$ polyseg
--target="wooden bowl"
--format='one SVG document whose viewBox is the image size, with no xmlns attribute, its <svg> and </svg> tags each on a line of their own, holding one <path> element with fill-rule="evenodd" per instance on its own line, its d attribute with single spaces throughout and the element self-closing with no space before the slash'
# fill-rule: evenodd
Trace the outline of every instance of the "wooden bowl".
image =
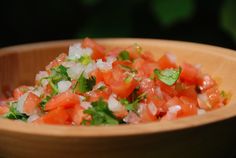
<svg viewBox="0 0 236 158">
<path fill-rule="evenodd" d="M 102 127 L 83 127 L 61 126 L 36 125 L 4 119 L 0 119 L 0 157 L 73 157 L 94 158 L 99 157 L 116 158 L 125 157 L 144 158 L 169 157 L 182 158 L 187 157 L 196 158 L 225 157 L 235 155 L 236 141 L 236 96 L 235 98 L 236 90 L 236 51 L 207 45 L 165 40 L 141 39 L 99 39 L 98 42 L 108 47 L 127 46 L 137 42 L 142 46 L 144 50 L 151 50 L 157 57 L 166 52 L 172 52 L 176 55 L 180 62 L 184 60 L 193 63 L 200 63 L 203 67 L 203 71 L 208 72 L 213 76 L 221 79 L 220 88 L 232 92 L 233 95 L 229 105 L 200 116 L 187 117 L 173 121 L 166 121 L 135 125 L 106 126 Z M 68 41 L 61 41 L 31 44 L 16 46 L 0 49 L 0 96 L 3 96 L 7 89 L 11 89 L 22 84 L 33 84 L 35 75 L 39 70 L 43 70 L 45 65 L 60 53 L 67 52 L 69 45 L 79 41 L 73 40 Z"/>
</svg>

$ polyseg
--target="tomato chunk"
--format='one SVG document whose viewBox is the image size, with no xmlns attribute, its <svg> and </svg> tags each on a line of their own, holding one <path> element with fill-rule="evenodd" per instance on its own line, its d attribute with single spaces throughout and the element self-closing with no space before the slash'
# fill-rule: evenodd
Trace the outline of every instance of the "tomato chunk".
<svg viewBox="0 0 236 158">
<path fill-rule="evenodd" d="M 91 48 L 92 49 L 93 49 L 92 59 L 96 60 L 99 59 L 104 59 L 105 57 L 105 48 L 102 46 L 98 44 L 93 40 L 89 38 L 85 38 L 82 43 L 82 47 L 86 48 L 87 47 Z"/>
<path fill-rule="evenodd" d="M 49 101 L 45 106 L 45 110 L 47 111 L 52 110 L 58 107 L 60 107 L 69 108 L 74 106 L 80 103 L 79 97 L 75 94 L 71 93 L 73 92 L 65 91 L 67 92 L 64 92 L 56 96 L 55 96 L 50 100 Z"/>
<path fill-rule="evenodd" d="M 41 100 L 38 96 L 31 92 L 30 92 L 27 97 L 24 103 L 24 107 L 23 109 L 25 113 L 29 115 L 34 113 L 39 104 Z"/>
</svg>

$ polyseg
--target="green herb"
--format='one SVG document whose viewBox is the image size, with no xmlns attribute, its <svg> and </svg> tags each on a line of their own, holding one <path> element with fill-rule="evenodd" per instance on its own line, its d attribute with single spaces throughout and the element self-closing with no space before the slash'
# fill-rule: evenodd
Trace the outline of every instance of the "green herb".
<svg viewBox="0 0 236 158">
<path fill-rule="evenodd" d="M 27 115 L 19 112 L 16 107 L 17 107 L 17 102 L 10 102 L 9 105 L 10 103 L 9 107 L 10 106 L 8 113 L 5 114 L 4 117 L 10 119 L 18 120 L 27 121 L 28 117 Z"/>
<path fill-rule="evenodd" d="M 136 98 L 134 98 L 136 99 L 130 102 L 126 99 L 122 99 L 120 100 L 121 104 L 123 104 L 127 110 L 132 111 L 136 111 L 137 109 L 138 103 L 146 98 L 146 93 L 143 93 L 140 95 Z"/>
<path fill-rule="evenodd" d="M 49 77 L 54 84 L 57 84 L 59 81 L 64 80 L 69 80 L 69 81 L 71 80 L 69 76 L 68 77 L 67 68 L 62 65 L 59 66 L 51 69 L 52 73 Z"/>
<path fill-rule="evenodd" d="M 118 59 L 121 60 L 130 60 L 130 56 L 128 51 L 124 50 L 120 52 L 118 56 Z"/>
<path fill-rule="evenodd" d="M 106 102 L 101 99 L 97 100 L 99 101 L 93 102 L 91 103 L 92 107 L 91 107 L 86 110 L 84 110 L 84 113 L 89 114 L 91 115 L 93 119 L 90 121 L 91 125 L 115 125 L 119 124 L 119 121 L 115 119 L 115 117 L 112 113 L 108 108 L 108 106 L 107 102 Z"/>
<path fill-rule="evenodd" d="M 74 86 L 74 91 L 77 91 L 83 93 L 87 92 L 92 90 L 94 85 L 96 84 L 96 78 L 93 76 L 92 76 L 89 78 L 88 79 L 84 77 L 83 73 L 82 73 L 76 83 L 75 88 Z"/>
<path fill-rule="evenodd" d="M 52 95 L 55 95 L 59 93 L 58 86 L 51 81 L 53 80 L 49 80 L 49 83 L 53 91 Z"/>
<path fill-rule="evenodd" d="M 130 67 L 126 65 L 120 65 L 122 69 L 123 69 L 132 73 L 137 73 L 137 70 Z"/>
<path fill-rule="evenodd" d="M 53 97 L 51 96 L 46 96 L 39 104 L 42 109 L 44 110 L 45 108 L 46 103 Z"/>
<path fill-rule="evenodd" d="M 86 65 L 88 65 L 91 61 L 91 57 L 87 55 L 83 55 L 85 56 L 81 56 L 78 60 L 81 64 Z"/>
<path fill-rule="evenodd" d="M 156 69 L 155 68 L 154 73 L 158 78 L 159 80 L 166 84 L 170 86 L 174 84 L 178 79 L 180 75 L 182 69 L 181 68 L 180 66 L 177 70 L 175 69 L 170 69 L 160 70 Z"/>
</svg>

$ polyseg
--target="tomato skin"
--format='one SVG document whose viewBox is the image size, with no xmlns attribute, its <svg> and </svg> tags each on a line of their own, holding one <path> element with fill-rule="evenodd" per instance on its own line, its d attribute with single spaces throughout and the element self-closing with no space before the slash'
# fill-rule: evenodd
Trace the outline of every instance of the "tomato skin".
<svg viewBox="0 0 236 158">
<path fill-rule="evenodd" d="M 205 75 L 203 76 L 198 80 L 198 84 L 201 91 L 203 92 L 215 86 L 217 86 L 216 82 L 212 79 L 212 77 L 208 75 Z"/>
<path fill-rule="evenodd" d="M 82 123 L 84 115 L 83 110 L 84 112 L 84 109 L 78 105 L 75 105 L 75 106 L 72 112 L 72 117 L 71 115 L 73 123 L 77 125 L 80 125 Z"/>
<path fill-rule="evenodd" d="M 180 90 L 178 90 L 177 95 L 178 96 L 180 97 L 183 96 L 187 97 L 193 100 L 197 103 L 197 93 L 195 89 L 195 86 L 190 86 L 186 87 Z"/>
<path fill-rule="evenodd" d="M 142 123 L 152 122 L 157 120 L 157 117 L 151 113 L 151 112 L 147 106 L 148 105 L 144 104 L 143 105 L 141 112 L 139 114 L 140 118 Z"/>
<path fill-rule="evenodd" d="M 47 111 L 55 109 L 58 107 L 69 108 L 74 106 L 80 103 L 79 97 L 75 94 L 71 93 L 73 92 L 66 91 L 66 92 L 61 93 L 55 96 L 50 100 L 49 100 L 45 106 L 45 110 Z"/>
<path fill-rule="evenodd" d="M 94 50 L 93 51 L 91 58 L 92 56 L 92 59 L 96 60 L 99 59 L 105 59 L 105 55 L 104 51 L 105 53 L 105 48 L 102 46 L 98 44 L 93 40 L 89 38 L 85 38 L 82 42 L 82 47 L 84 47 L 84 48 L 88 47 Z"/>
<path fill-rule="evenodd" d="M 138 84 L 139 83 L 135 80 L 133 79 L 128 83 L 127 83 L 124 81 L 120 81 L 116 82 L 111 85 L 110 86 L 112 90 L 117 96 L 121 98 L 125 98 L 129 96 L 131 94 Z"/>
<path fill-rule="evenodd" d="M 182 81 L 189 84 L 196 84 L 197 86 L 199 78 L 200 74 L 199 70 L 195 67 L 193 65 L 186 63 L 184 63 L 181 65 L 182 69 L 182 73 L 181 71 L 180 77 L 181 81 Z"/>
<path fill-rule="evenodd" d="M 50 72 L 52 68 L 56 67 L 62 64 L 62 61 L 63 63 L 66 58 L 68 56 L 64 53 L 61 54 L 55 59 L 49 63 L 50 64 L 46 66 L 46 70 L 49 72 Z"/>
<path fill-rule="evenodd" d="M 103 81 L 103 73 L 98 69 L 97 69 L 94 71 L 89 75 L 94 76 L 96 77 L 96 84 L 98 84 L 98 83 Z"/>
<path fill-rule="evenodd" d="M 152 76 L 150 75 L 153 74 L 154 69 L 159 68 L 157 63 L 155 62 L 150 61 L 142 59 L 143 58 L 139 58 L 135 60 L 133 66 L 134 69 L 138 70 L 138 74 L 137 76 L 143 77 L 143 76 L 148 77 Z"/>
<path fill-rule="evenodd" d="M 209 88 L 211 89 L 206 90 L 206 95 L 208 96 L 208 100 L 213 109 L 218 108 L 222 106 L 223 106 L 223 102 L 222 102 L 223 100 L 220 94 L 220 90 L 219 92 L 218 87 L 214 86 L 216 87 Z"/>
<path fill-rule="evenodd" d="M 108 99 L 112 92 L 110 88 L 108 87 L 107 87 L 103 90 L 94 90 L 86 93 L 85 95 L 88 99 L 89 102 L 94 102 L 100 99 L 101 98 L 105 99 L 106 100 Z"/>
<path fill-rule="evenodd" d="M 194 115 L 198 114 L 197 113 L 197 106 L 190 101 L 192 100 L 186 97 L 183 96 L 179 98 L 178 97 L 174 97 L 168 101 L 167 101 L 166 105 L 168 106 L 166 107 L 176 106 L 174 105 L 178 105 L 182 108 L 175 114 L 177 114 L 176 116 L 177 118 L 182 117 Z"/>
<path fill-rule="evenodd" d="M 13 93 L 13 97 L 17 100 L 25 93 L 29 90 L 29 86 L 27 86 L 23 85 L 19 87 L 15 89 L 14 89 Z"/>
<path fill-rule="evenodd" d="M 55 109 L 51 111 L 50 111 L 38 119 L 33 122 L 36 123 L 41 124 L 43 123 L 47 124 L 62 125 L 70 124 L 70 117 L 67 111 L 63 108 L 60 107 Z"/>
<path fill-rule="evenodd" d="M 158 63 L 158 67 L 161 69 L 174 68 L 176 68 L 177 67 L 175 61 L 172 61 L 171 56 L 174 56 L 171 54 L 163 54 L 165 55 L 161 56 L 157 62 Z"/>
<path fill-rule="evenodd" d="M 24 107 L 23 109 L 25 113 L 29 115 L 33 114 L 41 101 L 41 100 L 38 96 L 31 92 L 30 92 L 27 97 L 24 103 Z"/>
</svg>

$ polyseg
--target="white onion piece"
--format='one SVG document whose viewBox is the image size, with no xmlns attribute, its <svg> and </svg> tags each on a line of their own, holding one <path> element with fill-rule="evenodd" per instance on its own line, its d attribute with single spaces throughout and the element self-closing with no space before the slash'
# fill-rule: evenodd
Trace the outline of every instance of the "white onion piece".
<svg viewBox="0 0 236 158">
<path fill-rule="evenodd" d="M 112 64 L 116 59 L 113 57 L 107 57 L 106 59 L 108 60 L 105 62 L 101 60 L 103 59 L 98 59 L 96 63 L 97 67 L 101 70 L 108 71 L 106 70 L 111 70 L 112 68 Z"/>
<path fill-rule="evenodd" d="M 27 120 L 27 122 L 31 123 L 32 122 L 36 120 L 40 117 L 38 114 L 32 114 L 32 116 L 31 114 Z"/>
<path fill-rule="evenodd" d="M 168 112 L 173 113 L 177 113 L 180 109 L 181 111 L 181 106 L 179 105 L 176 105 L 168 107 Z"/>
<path fill-rule="evenodd" d="M 42 87 L 38 87 L 33 90 L 29 92 L 31 92 L 39 97 L 44 93 L 44 91 Z"/>
<path fill-rule="evenodd" d="M 86 98 L 87 97 L 81 96 L 79 95 L 80 102 L 83 102 Z"/>
<path fill-rule="evenodd" d="M 68 74 L 71 79 L 78 79 L 80 75 L 81 75 L 85 68 L 82 64 L 78 63 L 70 67 L 67 71 Z"/>
<path fill-rule="evenodd" d="M 123 121 L 130 124 L 138 124 L 140 121 L 140 119 L 137 114 L 131 111 L 130 111 L 127 116 L 123 118 Z"/>
<path fill-rule="evenodd" d="M 71 59 L 76 59 L 80 58 L 80 57 L 85 55 L 90 56 L 92 53 L 93 52 L 91 48 L 83 48 L 81 47 L 81 43 L 77 43 L 79 44 L 75 44 L 69 47 L 69 53 L 68 58 Z"/>
<path fill-rule="evenodd" d="M 61 81 L 59 82 L 58 83 L 58 87 L 59 93 L 65 92 L 66 91 L 71 87 L 72 83 L 69 81 Z"/>
<path fill-rule="evenodd" d="M 155 90 L 155 91 L 157 95 L 160 99 L 163 99 L 163 94 L 160 88 L 161 87 L 157 87 Z"/>
<path fill-rule="evenodd" d="M 86 67 L 85 65 L 84 72 L 85 77 L 89 77 L 87 76 L 97 68 L 95 63 L 93 62 L 89 63 Z"/>
<path fill-rule="evenodd" d="M 152 114 L 153 115 L 155 116 L 157 113 L 157 108 L 153 102 L 151 102 L 148 104 L 148 108 L 149 110 Z"/>
<path fill-rule="evenodd" d="M 85 109 L 87 109 L 93 106 L 89 103 L 91 102 L 89 102 L 84 101 L 80 103 L 80 106 L 84 108 Z"/>
<path fill-rule="evenodd" d="M 18 100 L 17 107 L 16 108 L 20 113 L 24 113 L 24 104 L 27 98 L 29 93 L 26 93 L 22 95 Z"/>
<path fill-rule="evenodd" d="M 119 101 L 115 99 L 113 95 L 111 95 L 108 100 L 108 108 L 113 112 L 118 112 L 122 110 L 122 106 L 120 102 Z"/>
<path fill-rule="evenodd" d="M 39 71 L 39 72 L 36 76 L 35 80 L 38 81 L 40 81 L 42 78 L 50 76 L 49 75 L 47 71 Z"/>
</svg>

